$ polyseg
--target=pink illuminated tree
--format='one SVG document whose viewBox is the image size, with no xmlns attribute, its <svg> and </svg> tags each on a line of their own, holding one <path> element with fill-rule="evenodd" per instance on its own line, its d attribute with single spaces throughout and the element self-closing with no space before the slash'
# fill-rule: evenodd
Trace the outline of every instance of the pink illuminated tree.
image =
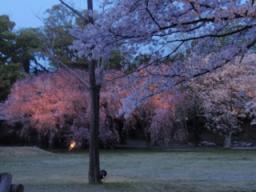
<svg viewBox="0 0 256 192">
<path fill-rule="evenodd" d="M 44 73 L 34 77 L 28 77 L 15 83 L 7 100 L 4 105 L 5 110 L 4 111 L 7 121 L 11 124 L 19 123 L 23 125 L 20 136 L 29 139 L 31 131 L 38 133 L 38 139 L 42 141 L 40 138 L 48 138 L 48 143 L 49 147 L 53 147 L 55 138 L 65 137 L 67 145 L 70 140 L 75 140 L 78 145 L 87 145 L 89 141 L 89 122 L 90 106 L 88 92 L 83 84 L 75 77 L 63 69 L 53 73 Z M 103 87 L 100 105 L 100 130 L 99 134 L 101 144 L 108 147 L 118 142 L 119 138 L 112 125 L 108 123 L 109 118 L 112 118 L 116 117 L 119 105 L 114 105 L 116 104 L 112 101 L 117 99 L 119 93 L 116 93 L 112 90 L 108 92 L 108 88 Z M 76 74 L 78 74 L 82 77 L 87 75 L 87 72 L 76 70 Z M 111 77 L 115 75 L 110 72 Z M 118 90 L 118 85 L 114 85 Z"/>
</svg>

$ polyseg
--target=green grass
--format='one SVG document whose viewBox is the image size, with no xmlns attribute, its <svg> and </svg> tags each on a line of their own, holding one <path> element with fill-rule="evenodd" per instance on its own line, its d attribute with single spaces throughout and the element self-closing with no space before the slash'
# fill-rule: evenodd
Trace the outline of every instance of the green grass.
<svg viewBox="0 0 256 192">
<path fill-rule="evenodd" d="M 88 153 L 51 153 L 35 148 L 24 147 L 20 148 L 2 147 L 0 150 L 0 172 L 9 172 L 13 174 L 15 183 L 21 183 L 25 185 L 25 192 L 88 192 L 94 191 L 105 192 L 115 192 L 119 191 L 126 192 L 152 192 L 161 191 L 184 192 L 216 192 L 220 191 L 229 192 L 256 192 L 256 151 L 222 150 L 171 151 L 167 152 L 151 151 L 106 151 L 101 153 L 101 167 L 106 169 L 109 174 L 104 185 L 96 186 L 87 185 L 88 157 Z"/>
</svg>

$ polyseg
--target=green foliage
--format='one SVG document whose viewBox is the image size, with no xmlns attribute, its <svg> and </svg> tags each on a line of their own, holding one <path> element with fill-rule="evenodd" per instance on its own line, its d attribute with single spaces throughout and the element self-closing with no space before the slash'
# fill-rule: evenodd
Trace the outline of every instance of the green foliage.
<svg viewBox="0 0 256 192">
<path fill-rule="evenodd" d="M 35 29 L 23 29 L 16 33 L 13 29 L 14 29 L 15 23 L 10 20 L 8 16 L 2 15 L 0 18 L 0 101 L 4 100 L 9 93 L 12 85 L 18 78 L 22 77 L 22 70 L 29 74 L 30 70 L 30 66 L 31 62 L 36 60 L 35 55 L 40 49 L 40 40 L 38 31 Z"/>
<path fill-rule="evenodd" d="M 15 47 L 15 38 L 16 36 L 14 32 L 12 32 L 14 26 L 15 26 L 14 22 L 10 21 L 9 17 L 5 15 L 1 16 L 0 17 L 0 62 L 4 63 L 11 62 L 14 55 Z"/>
<path fill-rule="evenodd" d="M 36 29 L 32 28 L 26 28 L 28 29 L 23 29 L 18 32 L 16 39 L 16 53 L 14 62 L 21 63 L 23 67 L 25 72 L 29 73 L 30 71 L 30 67 L 31 61 L 36 61 L 35 54 L 41 50 L 41 44 L 40 35 L 38 31 Z"/>
<path fill-rule="evenodd" d="M 39 52 L 41 48 L 41 42 L 39 32 L 35 29 L 31 28 L 23 29 L 17 32 L 16 33 L 13 29 L 15 25 L 15 23 L 10 20 L 8 16 L 4 15 L 0 17 L 0 60 L 3 64 L 18 63 L 22 66 L 25 72 L 28 73 L 30 72 L 30 66 L 31 62 L 36 60 L 35 56 L 37 52 Z"/>
<path fill-rule="evenodd" d="M 1 33 L 7 31 L 12 31 L 13 27 L 14 29 L 15 23 L 11 21 L 10 22 L 9 16 L 5 15 L 1 15 L 0 18 L 0 25 L 1 23 L 0 27 L 0 31 Z"/>
<path fill-rule="evenodd" d="M 0 101 L 2 101 L 6 98 L 10 91 L 10 89 L 12 85 L 17 79 L 22 77 L 22 74 L 19 69 L 19 65 L 15 64 L 12 64 L 4 65 L 0 63 Z"/>
<path fill-rule="evenodd" d="M 121 63 L 122 61 L 122 54 L 119 52 L 117 51 L 112 53 L 109 63 L 109 66 L 107 66 L 111 69 L 121 69 L 122 67 Z"/>
<path fill-rule="evenodd" d="M 78 68 L 86 68 L 86 59 L 79 59 L 75 57 L 75 52 L 69 48 L 72 44 L 74 39 L 71 35 L 69 31 L 73 28 L 80 25 L 81 21 L 79 21 L 73 13 L 61 4 L 57 4 L 51 8 L 46 11 L 47 16 L 44 20 L 44 26 L 41 32 L 45 50 L 46 50 L 44 54 L 49 57 L 52 64 L 54 64 L 56 60 L 61 61 L 61 63 L 67 65 Z M 54 53 L 55 57 L 54 59 L 50 54 L 49 56 L 49 52 Z"/>
<path fill-rule="evenodd" d="M 6 98 L 9 93 L 10 89 L 12 85 L 20 75 L 19 71 L 19 67 L 17 64 L 13 64 L 13 59 L 15 56 L 15 44 L 16 34 L 12 31 L 15 25 L 15 23 L 11 21 L 10 20 L 8 16 L 4 15 L 0 16 L 0 101 L 2 101 Z"/>
</svg>

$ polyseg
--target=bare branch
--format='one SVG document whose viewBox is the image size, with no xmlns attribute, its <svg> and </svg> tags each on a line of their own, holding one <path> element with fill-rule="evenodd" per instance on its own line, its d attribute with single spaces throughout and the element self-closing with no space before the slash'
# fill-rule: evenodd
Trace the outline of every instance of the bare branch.
<svg viewBox="0 0 256 192">
<path fill-rule="evenodd" d="M 51 59 L 59 66 L 63 68 L 72 75 L 76 78 L 84 85 L 86 89 L 89 89 L 89 85 L 87 81 L 85 79 L 81 78 L 81 76 L 74 70 L 66 65 L 62 63 L 60 59 L 56 58 L 57 56 L 55 55 L 54 57 L 53 55 Z"/>
<path fill-rule="evenodd" d="M 76 78 L 84 85 L 86 89 L 89 89 L 89 85 L 87 81 L 80 77 L 80 75 L 75 72 L 77 71 L 74 71 L 74 70 L 63 63 L 62 63 L 60 58 L 55 54 L 54 55 L 53 48 L 54 40 L 50 42 L 49 43 L 47 46 L 46 50 L 45 50 L 49 58 L 58 66 L 63 68 L 72 75 Z M 50 50 L 51 48 L 52 50 Z"/>
<path fill-rule="evenodd" d="M 236 30 L 230 31 L 231 32 L 221 33 L 211 33 L 198 36 L 185 38 L 181 39 L 176 39 L 168 41 L 168 43 L 181 42 L 190 41 L 199 39 L 208 38 L 206 37 L 219 38 L 229 36 L 240 33 L 247 30 L 252 28 L 256 26 L 256 24 L 252 25 L 248 25 L 243 27 Z"/>
<path fill-rule="evenodd" d="M 159 58 L 158 60 L 151 61 L 151 62 L 136 69 L 130 72 L 125 74 L 112 79 L 108 81 L 105 82 L 107 83 L 112 82 L 125 77 L 134 73 L 139 72 L 153 65 L 155 65 L 155 64 L 160 62 Z M 161 61 L 165 60 L 166 59 L 167 59 L 173 55 L 181 48 L 184 43 L 185 42 L 182 42 L 180 43 L 174 48 L 172 52 L 171 52 L 167 55 L 165 57 L 161 58 Z"/>
<path fill-rule="evenodd" d="M 145 1 L 146 5 L 146 11 L 154 23 L 158 26 L 159 30 L 163 29 L 162 28 L 161 26 L 153 15 L 149 8 L 149 0 L 147 0 Z"/>
<path fill-rule="evenodd" d="M 65 7 L 71 11 L 81 19 L 85 22 L 83 23 L 88 23 L 88 18 L 84 16 L 77 10 L 68 4 L 63 0 L 59 0 L 61 4 L 65 6 Z"/>
</svg>

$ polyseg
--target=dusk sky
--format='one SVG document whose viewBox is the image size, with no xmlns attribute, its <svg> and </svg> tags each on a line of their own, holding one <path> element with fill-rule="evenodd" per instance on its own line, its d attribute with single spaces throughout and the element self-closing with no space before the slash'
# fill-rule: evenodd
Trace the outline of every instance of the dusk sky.
<svg viewBox="0 0 256 192">
<path fill-rule="evenodd" d="M 37 27 L 42 25 L 42 21 L 39 19 L 44 17 L 44 15 L 45 11 L 53 5 L 59 3 L 59 1 L 57 0 L 0 0 L 0 15 L 1 15 L 5 14 L 10 16 L 11 20 L 15 22 L 16 24 L 16 29 L 28 27 Z M 78 8 L 86 7 L 86 0 L 67 0 L 65 1 L 74 5 Z M 95 0 L 95 6 L 98 6 L 100 0 Z"/>
</svg>

